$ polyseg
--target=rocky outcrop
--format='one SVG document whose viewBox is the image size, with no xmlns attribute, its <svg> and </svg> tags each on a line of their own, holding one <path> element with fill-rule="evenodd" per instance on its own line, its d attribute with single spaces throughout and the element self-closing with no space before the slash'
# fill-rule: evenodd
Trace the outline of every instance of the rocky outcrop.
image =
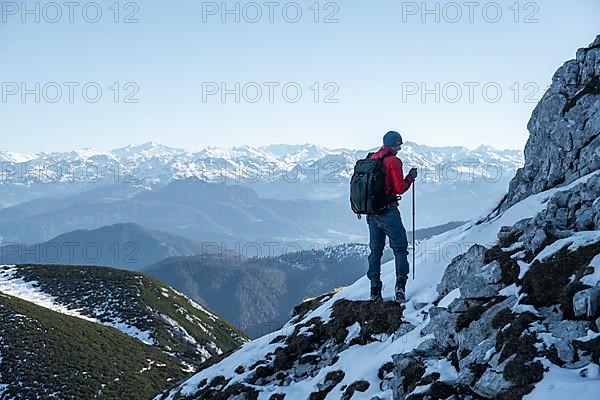
<svg viewBox="0 0 600 400">
<path fill-rule="evenodd" d="M 578 50 L 575 60 L 568 61 L 553 75 L 552 84 L 535 109 L 528 125 L 530 136 L 525 148 L 525 166 L 518 170 L 515 178 L 511 181 L 507 198 L 500 208 L 504 210 L 533 193 L 537 193 L 562 184 L 566 184 L 600 168 L 600 84 L 600 35 L 589 47 Z"/>
<path fill-rule="evenodd" d="M 555 73 L 552 85 L 536 108 L 529 123 L 530 137 L 525 150 L 525 164 L 512 181 L 507 196 L 488 221 L 530 195 L 554 188 L 564 187 L 550 196 L 542 211 L 511 226 L 503 227 L 498 234 L 498 244 L 490 249 L 477 244 L 450 262 L 437 288 L 439 301 L 457 288 L 460 295 L 446 307 L 431 307 L 428 311 L 429 320 L 420 333 L 434 337 L 426 346 L 409 353 L 394 356 L 394 399 L 457 398 L 519 399 L 533 390 L 535 384 L 543 379 L 546 369 L 540 360 L 544 359 L 560 367 L 575 369 L 599 363 L 600 354 L 600 286 L 595 278 L 585 279 L 595 270 L 591 263 L 600 250 L 600 207 L 600 175 L 591 175 L 579 184 L 565 186 L 600 169 L 600 35 L 591 46 L 577 51 L 577 59 L 568 62 Z M 439 397 L 431 383 L 431 366 L 442 362 L 452 363 L 456 375 L 436 380 L 447 390 Z"/>
<path fill-rule="evenodd" d="M 593 258 L 600 253 L 600 241 L 570 250 L 566 247 L 547 258 L 533 261 L 520 279 L 516 278 L 514 283 L 502 278 L 502 268 L 506 258 L 519 260 L 524 266 L 524 259 L 539 256 L 541 251 L 531 253 L 523 249 L 524 238 L 537 226 L 531 222 L 535 219 L 520 222 L 516 227 L 503 229 L 498 235 L 501 243 L 498 247 L 487 250 L 477 264 L 492 257 L 497 258 L 465 278 L 459 286 L 461 297 L 456 298 L 446 307 L 433 307 L 428 310 L 429 322 L 422 328 L 421 335 L 432 335 L 433 339 L 424 343 L 412 352 L 393 356 L 394 368 L 391 383 L 395 400 L 435 398 L 454 398 L 519 399 L 532 391 L 536 383 L 542 380 L 546 369 L 539 359 L 546 359 L 560 367 L 575 369 L 598 363 L 600 339 L 600 294 L 598 286 L 591 288 L 583 283 L 592 270 L 589 266 Z M 441 362 L 451 364 L 453 373 L 450 377 L 431 376 L 431 367 Z M 458 265 L 466 258 L 460 255 L 450 265 Z M 446 397 L 438 397 L 437 392 L 441 387 Z M 544 248 L 551 248 L 552 240 Z"/>
<path fill-rule="evenodd" d="M 526 229 L 527 235 L 522 239 L 528 251 L 535 253 L 546 243 L 554 239 L 569 237 L 574 233 L 579 231 L 600 230 L 600 224 L 600 175 L 595 175 L 585 182 L 577 185 L 570 190 L 557 192 L 549 199 L 546 209 L 534 217 L 529 223 Z"/>
</svg>

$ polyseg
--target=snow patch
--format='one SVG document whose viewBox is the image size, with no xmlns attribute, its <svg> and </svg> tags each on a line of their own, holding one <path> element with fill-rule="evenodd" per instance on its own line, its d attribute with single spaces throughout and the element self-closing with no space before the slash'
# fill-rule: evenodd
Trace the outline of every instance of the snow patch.
<svg viewBox="0 0 600 400">
<path fill-rule="evenodd" d="M 583 231 L 574 233 L 571 237 L 560 239 L 543 249 L 534 259 L 532 263 L 536 261 L 544 262 L 550 258 L 555 254 L 567 246 L 569 251 L 575 251 L 580 248 L 594 244 L 600 241 L 600 231 Z"/>
<path fill-rule="evenodd" d="M 0 268 L 0 292 L 21 299 L 62 314 L 75 317 L 96 323 L 96 320 L 85 315 L 81 314 L 80 310 L 76 310 L 70 309 L 58 303 L 56 299 L 52 296 L 39 290 L 37 282 L 33 281 L 27 282 L 22 278 L 16 277 L 16 268 L 13 264 L 12 266 L 2 265 Z"/>
<path fill-rule="evenodd" d="M 115 321 L 103 322 L 95 318 L 82 314 L 80 310 L 71 309 L 59 303 L 56 298 L 40 290 L 36 281 L 25 282 L 25 280 L 16 276 L 16 266 L 12 265 L 4 265 L 0 267 L 0 292 L 29 302 L 62 314 L 78 318 L 106 326 L 112 327 L 116 329 L 149 345 L 154 345 L 155 341 L 151 338 L 151 333 L 146 331 L 142 331 L 121 321 Z"/>
<path fill-rule="evenodd" d="M 455 299 L 460 298 L 461 294 L 460 292 L 460 288 L 456 288 L 449 293 L 439 302 L 438 307 L 440 307 L 447 308 Z"/>
<path fill-rule="evenodd" d="M 600 367 L 596 364 L 591 364 L 583 368 L 577 369 L 564 369 L 552 364 L 546 360 L 542 359 L 540 361 L 550 370 L 545 373 L 543 380 L 537 384 L 532 392 L 524 397 L 525 400 L 561 400 L 566 399 L 589 400 L 597 400 L 600 389 Z"/>
<path fill-rule="evenodd" d="M 600 254 L 599 254 L 594 257 L 590 264 L 590 267 L 594 268 L 594 272 L 592 274 L 588 275 L 587 275 L 581 279 L 581 282 L 585 284 L 593 287 L 598 285 L 600 282 Z"/>
</svg>

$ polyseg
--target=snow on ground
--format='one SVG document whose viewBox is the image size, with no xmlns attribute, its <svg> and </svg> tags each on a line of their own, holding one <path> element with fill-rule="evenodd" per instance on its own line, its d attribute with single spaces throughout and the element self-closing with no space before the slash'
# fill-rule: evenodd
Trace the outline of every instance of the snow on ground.
<svg viewBox="0 0 600 400">
<path fill-rule="evenodd" d="M 159 317 L 165 322 L 173 328 L 177 335 L 181 337 L 188 342 L 192 344 L 196 344 L 197 342 L 179 323 L 168 316 L 163 314 L 159 314 Z"/>
<path fill-rule="evenodd" d="M 561 400 L 566 399 L 589 400 L 597 400 L 600 395 L 600 367 L 596 364 L 592 364 L 580 369 L 566 369 L 560 368 L 544 359 L 539 360 L 550 370 L 544 374 L 544 378 L 541 382 L 537 383 L 533 391 L 524 397 L 525 400 Z"/>
<path fill-rule="evenodd" d="M 71 309 L 59 303 L 56 298 L 40 290 L 35 281 L 25 282 L 23 278 L 16 277 L 16 266 L 0 265 L 0 292 L 21 299 L 62 314 L 82 319 L 114 328 L 149 345 L 154 345 L 155 343 L 151 336 L 150 332 L 140 330 L 121 321 L 113 321 L 103 322 L 93 317 L 82 314 L 82 310 L 77 310 Z"/>
<path fill-rule="evenodd" d="M 15 266 L 0 266 L 0 292 L 35 304 L 59 313 L 87 320 L 93 322 L 97 320 L 84 315 L 78 310 L 69 309 L 63 305 L 59 304 L 54 297 L 41 291 L 36 286 L 36 282 L 25 282 L 23 278 L 17 278 Z"/>
<path fill-rule="evenodd" d="M 592 287 L 598 285 L 600 282 L 600 254 L 599 254 L 591 261 L 590 266 L 594 268 L 594 272 L 591 274 L 584 277 L 581 281 L 585 284 L 592 286 Z"/>
<path fill-rule="evenodd" d="M 205 313 L 213 322 L 216 321 L 219 317 L 202 306 L 190 298 L 186 296 L 179 292 L 175 291 L 176 293 L 185 298 L 186 298 L 191 306 Z"/>
<path fill-rule="evenodd" d="M 460 288 L 456 288 L 449 293 L 439 302 L 438 307 L 441 307 L 446 308 L 456 299 L 461 297 Z"/>
<path fill-rule="evenodd" d="M 543 249 L 535 258 L 532 263 L 536 261 L 544 262 L 549 259 L 555 254 L 567 246 L 569 251 L 576 251 L 578 248 L 594 244 L 600 241 L 600 231 L 580 231 L 566 238 L 560 239 Z"/>
<path fill-rule="evenodd" d="M 516 260 L 520 268 L 519 279 L 523 279 L 534 263 L 547 261 L 549 259 L 554 255 L 566 247 L 567 247 L 569 251 L 576 251 L 578 248 L 591 245 L 600 242 L 600 231 L 582 231 L 576 233 L 569 237 L 558 240 L 541 250 L 530 264 L 520 260 Z M 587 276 L 582 279 L 582 282 L 594 287 L 600 280 L 600 267 L 595 267 L 594 274 Z M 591 266 L 594 266 L 594 262 L 600 266 L 600 255 L 592 261 Z"/>
<path fill-rule="evenodd" d="M 9 385 L 10 384 L 6 384 L 2 383 L 2 375 L 0 372 L 0 396 L 2 396 L 4 392 L 5 392 Z M 2 363 L 2 356 L 0 353 L 0 366 Z M 2 338 L 0 338 L 0 343 L 2 343 Z"/>
<path fill-rule="evenodd" d="M 475 243 L 490 247 L 498 243 L 497 234 L 502 226 L 512 226 L 517 222 L 534 216 L 544 209 L 549 198 L 557 192 L 566 191 L 596 175 L 596 171 L 568 185 L 532 195 L 491 219 L 481 223 L 471 222 L 421 242 L 416 251 L 416 279 L 408 281 L 407 292 L 408 301 L 403 318 L 417 327 L 401 337 L 390 336 L 385 341 L 369 343 L 363 346 L 355 345 L 339 354 L 339 360 L 331 366 L 322 369 L 318 375 L 289 386 L 267 387 L 259 396 L 259 400 L 267 400 L 273 392 L 286 394 L 286 398 L 307 398 L 311 392 L 319 390 L 317 384 L 322 383 L 327 373 L 341 369 L 347 374 L 326 399 L 342 398 L 340 388 L 359 380 L 367 380 L 370 384 L 369 388 L 363 395 L 366 399 L 375 396 L 391 400 L 391 391 L 382 392 L 379 388 L 377 373 L 380 366 L 391 360 L 392 355 L 411 351 L 430 336 L 421 337 L 420 332 L 423 326 L 428 323 L 428 318 L 424 321 L 421 313 L 431 307 L 419 308 L 417 303 L 432 303 L 438 296 L 436 288 L 447 266 L 454 257 L 464 253 Z M 197 392 L 200 381 L 221 375 L 232 378 L 230 384 L 243 381 L 252 372 L 247 370 L 241 374 L 235 374 L 235 369 L 241 365 L 250 366 L 281 346 L 281 343 L 269 344 L 276 337 L 282 335 L 288 336 L 293 333 L 295 325 L 304 323 L 318 316 L 326 323 L 330 318 L 333 304 L 339 299 L 360 300 L 369 299 L 370 284 L 366 276 L 339 291 L 319 307 L 305 315 L 303 320 L 294 324 L 289 322 L 278 331 L 244 344 L 241 348 L 230 356 L 193 376 L 181 386 L 181 393 L 188 396 Z M 395 268 L 392 260 L 382 266 L 383 297 L 389 299 L 394 297 Z M 592 235 L 583 234 L 574 241 L 564 245 L 579 246 L 597 238 Z M 445 297 L 444 304 L 458 294 L 454 292 Z M 168 398 L 173 399 L 176 392 L 171 392 Z M 560 370 L 556 375 L 569 373 Z M 442 372 L 450 373 L 441 366 Z"/>
</svg>

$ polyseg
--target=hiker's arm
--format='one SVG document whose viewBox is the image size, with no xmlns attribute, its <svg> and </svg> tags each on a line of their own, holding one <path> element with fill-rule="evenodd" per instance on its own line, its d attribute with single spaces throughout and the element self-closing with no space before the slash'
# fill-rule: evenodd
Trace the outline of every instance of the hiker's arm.
<svg viewBox="0 0 600 400">
<path fill-rule="evenodd" d="M 392 160 L 389 170 L 393 192 L 395 194 L 402 194 L 409 190 L 410 186 L 414 182 L 414 178 L 410 175 L 404 177 L 403 172 L 402 163 L 399 158 L 394 157 L 390 159 Z"/>
</svg>

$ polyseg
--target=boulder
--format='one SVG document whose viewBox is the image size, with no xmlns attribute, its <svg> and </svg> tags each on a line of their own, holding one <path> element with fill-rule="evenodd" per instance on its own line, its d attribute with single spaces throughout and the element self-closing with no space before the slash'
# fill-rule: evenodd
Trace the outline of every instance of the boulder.
<svg viewBox="0 0 600 400">
<path fill-rule="evenodd" d="M 483 341 L 479 344 L 464 358 L 459 360 L 459 364 L 460 370 L 466 369 L 468 365 L 474 363 L 479 364 L 483 364 L 488 361 L 486 358 L 489 351 L 495 347 L 495 338 L 488 338 Z"/>
<path fill-rule="evenodd" d="M 429 310 L 430 322 L 423 328 L 421 334 L 426 335 L 433 334 L 435 339 L 439 344 L 440 347 L 445 348 L 456 346 L 456 342 L 455 338 L 456 332 L 456 323 L 458 315 L 450 312 L 448 309 L 440 307 L 433 307 Z"/>
<path fill-rule="evenodd" d="M 480 271 L 462 282 L 460 288 L 461 294 L 464 298 L 469 299 L 491 298 L 498 295 L 499 290 L 502 288 L 501 279 L 502 281 L 502 272 L 500 263 L 497 261 L 493 261 L 493 262 L 482 267 Z"/>
<path fill-rule="evenodd" d="M 571 341 L 586 335 L 588 329 L 589 323 L 585 321 L 577 321 L 565 320 L 563 321 L 559 321 L 555 323 L 550 324 L 548 328 L 549 331 L 554 337 Z"/>
<path fill-rule="evenodd" d="M 424 364 L 418 359 L 411 354 L 399 354 L 391 356 L 394 364 L 393 375 L 394 376 L 391 383 L 393 398 L 395 400 L 405 400 L 406 394 L 411 392 L 422 377 L 426 370 Z"/>
<path fill-rule="evenodd" d="M 512 308 L 517 300 L 515 296 L 510 296 L 501 302 L 494 305 L 484 312 L 479 319 L 474 321 L 467 327 L 459 332 L 456 337 L 460 350 L 466 350 L 471 351 L 482 342 L 490 337 L 497 329 L 493 328 L 492 321 L 497 314 L 502 310 Z"/>
<path fill-rule="evenodd" d="M 589 324 L 587 321 L 558 320 L 560 321 L 553 321 L 548 324 L 548 330 L 552 335 L 554 337 L 560 339 L 552 345 L 556 349 L 559 359 L 568 364 L 572 363 L 576 359 L 575 352 L 572 342 L 576 339 L 586 335 Z"/>
<path fill-rule="evenodd" d="M 485 303 L 485 300 L 479 299 L 467 299 L 460 297 L 453 300 L 448 306 L 448 310 L 453 313 L 463 313 L 470 309 L 481 305 Z"/>
<path fill-rule="evenodd" d="M 576 317 L 592 318 L 597 316 L 600 309 L 600 287 L 596 287 L 583 290 L 578 292 L 574 295 L 573 300 L 573 310 Z"/>
<path fill-rule="evenodd" d="M 574 361 L 575 357 L 575 351 L 572 344 L 567 340 L 561 340 L 557 342 L 552 346 L 556 349 L 558 358 L 564 362 L 568 364 Z"/>
<path fill-rule="evenodd" d="M 511 383 L 504 379 L 502 372 L 497 372 L 490 368 L 488 368 L 477 382 L 473 388 L 474 392 L 483 397 L 492 399 L 497 398 L 500 393 L 505 390 L 511 388 Z"/>
<path fill-rule="evenodd" d="M 459 287 L 464 282 L 465 278 L 478 272 L 485 264 L 485 254 L 488 248 L 475 244 L 467 252 L 454 258 L 444 272 L 444 274 L 440 282 L 437 286 L 437 291 L 440 297 L 444 297 L 453 290 Z"/>
</svg>

